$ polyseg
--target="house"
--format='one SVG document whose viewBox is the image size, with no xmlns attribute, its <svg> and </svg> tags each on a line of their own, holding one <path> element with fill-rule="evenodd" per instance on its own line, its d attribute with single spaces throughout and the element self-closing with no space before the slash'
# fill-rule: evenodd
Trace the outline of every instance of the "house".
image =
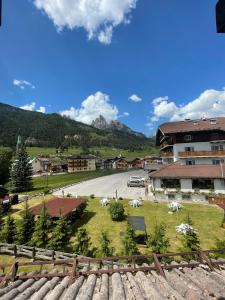
<svg viewBox="0 0 225 300">
<path fill-rule="evenodd" d="M 71 217 L 71 216 L 85 205 L 85 200 L 82 198 L 54 198 L 46 202 L 45 203 L 45 204 L 47 211 L 51 218 L 58 218 L 61 216 L 65 218 Z M 36 216 L 39 216 L 44 205 L 44 203 L 41 203 L 31 208 L 32 213 Z"/>
<path fill-rule="evenodd" d="M 68 165 L 67 160 L 63 157 L 53 156 L 55 157 L 50 157 L 49 162 L 49 171 L 52 172 L 56 173 L 67 172 L 68 170 Z"/>
<path fill-rule="evenodd" d="M 33 174 L 41 173 L 46 172 L 50 171 L 49 170 L 50 164 L 49 158 L 40 157 L 36 157 L 34 158 L 29 162 L 32 164 Z"/>
<path fill-rule="evenodd" d="M 162 167 L 162 159 L 160 157 L 154 156 L 148 156 L 143 159 L 143 169 L 150 172 L 158 170 Z"/>
<path fill-rule="evenodd" d="M 128 163 L 128 167 L 132 169 L 141 169 L 142 167 L 142 160 L 139 158 L 133 158 L 129 159 L 126 159 L 126 160 Z"/>
<path fill-rule="evenodd" d="M 165 123 L 159 126 L 156 136 L 156 145 L 160 147 L 161 154 L 163 159 L 163 163 L 170 163 L 179 161 L 184 165 L 198 165 L 207 164 L 216 165 L 224 162 L 225 158 L 225 117 L 221 117 L 217 118 L 205 118 L 197 120 L 188 120 L 176 122 Z"/>
<path fill-rule="evenodd" d="M 113 167 L 114 159 L 112 158 L 108 158 L 104 160 L 104 169 L 112 169 Z"/>
<path fill-rule="evenodd" d="M 70 173 L 88 171 L 92 171 L 96 170 L 96 160 L 95 156 L 91 155 L 79 155 L 75 156 L 71 156 L 67 158 L 68 166 L 68 172 Z"/>
<path fill-rule="evenodd" d="M 153 172 L 149 174 L 151 185 L 150 183 L 151 190 L 155 196 L 161 199 L 166 200 L 207 200 L 209 195 L 220 194 L 225 194 L 225 164 L 217 165 L 205 165 L 207 164 L 199 165 L 182 165 L 179 161 L 173 163 L 169 165 L 164 165 L 160 170 Z"/>
<path fill-rule="evenodd" d="M 120 169 L 124 170 L 128 169 L 129 165 L 126 159 L 122 157 L 118 158 L 116 158 L 113 163 L 113 168 L 116 169 Z"/>
</svg>

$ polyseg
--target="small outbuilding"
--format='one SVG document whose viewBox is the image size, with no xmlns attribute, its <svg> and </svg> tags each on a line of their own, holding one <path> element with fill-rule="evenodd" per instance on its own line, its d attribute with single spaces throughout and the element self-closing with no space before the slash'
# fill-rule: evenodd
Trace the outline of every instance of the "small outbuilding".
<svg viewBox="0 0 225 300">
<path fill-rule="evenodd" d="M 45 201 L 45 205 L 49 214 L 51 218 L 55 218 L 56 219 L 60 217 L 60 215 L 65 218 L 69 218 L 80 213 L 82 213 L 85 206 L 85 200 L 82 198 L 54 198 L 50 200 L 46 202 Z M 31 208 L 32 211 L 35 216 L 39 216 L 44 205 L 44 203 L 43 203 L 41 203 Z"/>
</svg>

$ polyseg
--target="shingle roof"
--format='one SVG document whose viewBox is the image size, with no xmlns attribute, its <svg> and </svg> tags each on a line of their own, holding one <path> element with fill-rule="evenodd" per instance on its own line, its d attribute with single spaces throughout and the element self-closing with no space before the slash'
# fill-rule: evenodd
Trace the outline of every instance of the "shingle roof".
<svg viewBox="0 0 225 300">
<path fill-rule="evenodd" d="M 75 209 L 85 202 L 84 199 L 80 198 L 54 198 L 45 203 L 48 213 L 51 217 L 58 217 L 60 216 L 60 212 L 63 217 L 66 216 Z M 32 207 L 31 209 L 34 215 L 40 215 L 40 213 L 43 207 L 43 203 L 37 205 Z"/>
<path fill-rule="evenodd" d="M 40 279 L 34 277 L 30 279 L 24 280 L 19 279 L 5 287 L 0 289 L 0 300 L 9 300 L 13 299 L 18 300 L 73 300 L 71 299 L 80 300 L 142 300 L 151 299 L 160 300 L 169 299 L 180 300 L 187 299 L 191 300 L 208 299 L 224 299 L 225 295 L 225 268 L 224 264 L 218 265 L 217 269 L 212 270 L 206 265 L 200 264 L 199 266 L 190 268 L 185 267 L 175 268 L 169 271 L 165 270 L 165 278 L 161 276 L 155 271 L 144 272 L 144 271 L 121 273 L 107 274 L 102 274 L 99 276 L 92 274 L 86 277 L 82 276 L 74 279 L 68 276 L 61 278 L 56 276 L 49 280 L 47 276 Z"/>
<path fill-rule="evenodd" d="M 180 132 L 182 133 L 186 132 L 203 131 L 220 130 L 225 131 L 225 117 L 217 117 L 219 118 L 214 118 L 195 120 L 172 122 L 165 123 L 159 126 L 159 129 L 165 134 L 176 133 Z M 211 122 L 210 120 L 215 120 L 215 122 Z"/>
<path fill-rule="evenodd" d="M 152 178 L 202 178 L 223 179 L 225 175 L 225 164 L 219 165 L 181 165 L 180 162 L 175 162 L 160 169 L 154 172 L 148 174 Z"/>
</svg>

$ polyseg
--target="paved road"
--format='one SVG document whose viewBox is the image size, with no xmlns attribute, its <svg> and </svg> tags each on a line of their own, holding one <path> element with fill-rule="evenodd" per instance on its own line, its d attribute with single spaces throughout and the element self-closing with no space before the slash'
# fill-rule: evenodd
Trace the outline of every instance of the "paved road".
<svg viewBox="0 0 225 300">
<path fill-rule="evenodd" d="M 121 197 L 130 199 L 134 199 L 138 197 L 142 197 L 142 199 L 146 199 L 145 192 L 145 188 L 133 187 L 127 187 L 127 182 L 130 176 L 135 175 L 145 177 L 147 177 L 147 172 L 140 170 L 136 170 L 134 171 L 130 171 L 125 173 L 121 173 L 107 176 L 101 177 L 83 182 L 67 188 L 63 189 L 65 195 L 70 194 L 74 196 L 88 196 L 92 194 L 96 196 L 103 197 L 111 197 L 111 198 L 116 196 L 116 189 L 118 197 Z M 62 196 L 62 190 L 60 190 L 56 192 L 53 195 Z"/>
</svg>

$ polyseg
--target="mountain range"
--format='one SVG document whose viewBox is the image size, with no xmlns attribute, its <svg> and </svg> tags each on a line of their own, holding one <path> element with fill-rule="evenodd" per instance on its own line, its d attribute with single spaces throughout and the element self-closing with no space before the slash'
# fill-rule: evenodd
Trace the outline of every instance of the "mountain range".
<svg viewBox="0 0 225 300">
<path fill-rule="evenodd" d="M 92 147 L 97 146 L 99 147 L 106 146 L 124 149 L 139 150 L 154 146 L 154 138 L 147 138 L 144 134 L 134 131 L 125 125 L 116 120 L 108 123 L 103 116 L 99 116 L 91 125 L 87 125 L 56 113 L 46 114 L 34 111 L 28 111 L 2 103 L 0 103 L 0 145 L 5 146 L 14 147 L 16 143 L 18 134 L 22 136 L 28 146 L 52 147 L 69 146 L 79 146 Z"/>
</svg>

